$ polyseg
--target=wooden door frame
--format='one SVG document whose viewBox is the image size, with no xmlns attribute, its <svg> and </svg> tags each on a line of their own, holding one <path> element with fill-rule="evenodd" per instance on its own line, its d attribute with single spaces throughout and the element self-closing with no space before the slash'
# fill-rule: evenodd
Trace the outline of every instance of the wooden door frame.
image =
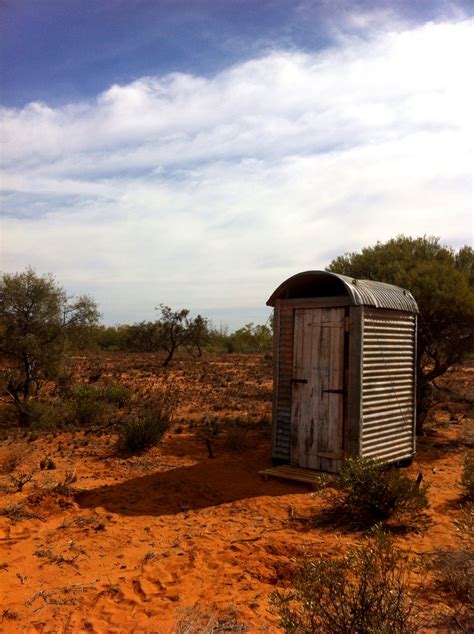
<svg viewBox="0 0 474 634">
<path fill-rule="evenodd" d="M 293 352 L 292 367 L 294 371 L 296 340 L 297 333 L 296 324 L 297 310 L 332 309 L 344 309 L 343 317 L 342 360 L 342 395 L 342 411 L 338 421 L 337 430 L 337 441 L 342 446 L 338 452 L 325 452 L 317 451 L 315 455 L 316 459 L 326 459 L 338 461 L 342 461 L 346 454 L 348 446 L 348 434 L 349 412 L 347 405 L 348 388 L 350 377 L 349 367 L 350 349 L 350 303 L 344 298 L 335 298 L 330 302 L 311 299 L 304 301 L 288 300 L 284 303 L 294 303 L 293 318 Z M 295 427 L 293 416 L 293 399 L 296 385 L 292 385 L 291 394 L 291 410 L 290 427 L 292 435 L 296 430 L 298 437 L 296 443 L 293 438 L 290 444 L 290 463 L 298 467 L 301 461 L 300 444 L 301 425 Z M 300 335 L 303 336 L 303 330 Z"/>
</svg>

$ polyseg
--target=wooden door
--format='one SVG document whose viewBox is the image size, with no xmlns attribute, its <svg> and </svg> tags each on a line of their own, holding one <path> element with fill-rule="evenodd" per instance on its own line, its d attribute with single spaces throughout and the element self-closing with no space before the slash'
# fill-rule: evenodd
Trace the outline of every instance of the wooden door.
<svg viewBox="0 0 474 634">
<path fill-rule="evenodd" d="M 344 347 L 345 308 L 311 308 L 295 310 L 292 392 L 291 438 L 291 463 L 298 466 L 329 471 L 339 471 L 343 455 Z"/>
</svg>

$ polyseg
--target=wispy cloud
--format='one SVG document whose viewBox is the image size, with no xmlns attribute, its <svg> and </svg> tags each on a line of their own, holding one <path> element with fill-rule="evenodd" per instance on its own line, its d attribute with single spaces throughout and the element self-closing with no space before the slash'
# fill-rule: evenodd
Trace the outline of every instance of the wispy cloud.
<svg viewBox="0 0 474 634">
<path fill-rule="evenodd" d="M 409 234 L 436 234 L 456 246 L 470 238 L 470 145 L 468 133 L 472 109 L 470 70 L 474 21 L 466 20 L 452 23 L 427 24 L 413 29 L 388 29 L 374 37 L 345 36 L 337 45 L 316 54 L 282 50 L 236 65 L 210 78 L 181 74 L 142 78 L 129 84 L 112 86 L 94 100 L 56 108 L 40 103 L 31 103 L 24 109 L 2 109 L 3 182 L 3 268 L 13 271 L 29 263 L 55 273 L 66 286 L 89 291 L 99 299 L 107 320 L 146 318 L 159 301 L 211 311 L 227 307 L 260 306 L 283 277 L 302 269 L 324 267 L 333 256 L 403 232 Z"/>
</svg>

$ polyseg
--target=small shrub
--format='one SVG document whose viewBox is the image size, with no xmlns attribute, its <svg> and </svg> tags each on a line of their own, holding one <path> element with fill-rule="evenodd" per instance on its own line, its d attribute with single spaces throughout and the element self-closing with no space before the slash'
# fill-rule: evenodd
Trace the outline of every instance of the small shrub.
<svg viewBox="0 0 474 634">
<path fill-rule="evenodd" d="M 29 451 L 29 448 L 25 445 L 11 447 L 3 454 L 0 460 L 0 473 L 10 474 L 21 465 Z"/>
<path fill-rule="evenodd" d="M 59 375 L 56 380 L 56 393 L 62 398 L 66 399 L 70 398 L 73 392 L 74 374 L 71 368 L 63 368 L 63 371 Z"/>
<path fill-rule="evenodd" d="M 163 420 L 142 415 L 129 418 L 124 422 L 119 429 L 119 448 L 130 453 L 136 453 L 144 451 L 158 444 L 169 427 Z"/>
<path fill-rule="evenodd" d="M 56 484 L 52 489 L 53 492 L 62 494 L 67 496 L 72 494 L 74 491 L 73 485 L 77 480 L 77 476 L 75 471 L 66 470 L 64 474 L 63 479 Z"/>
<path fill-rule="evenodd" d="M 226 444 L 229 449 L 233 451 L 242 451 L 248 448 L 249 444 L 248 430 L 245 427 L 238 423 L 232 423 L 229 427 L 226 434 Z"/>
<path fill-rule="evenodd" d="M 105 413 L 105 403 L 101 396 L 101 391 L 93 386 L 83 384 L 74 390 L 73 395 L 73 405 L 72 420 L 80 425 L 97 424 L 101 422 Z"/>
<path fill-rule="evenodd" d="M 112 384 L 105 386 L 102 390 L 101 396 L 106 402 L 121 408 L 130 403 L 132 396 L 132 391 L 126 386 L 118 384 Z"/>
<path fill-rule="evenodd" d="M 101 423 L 110 406 L 123 407 L 131 401 L 132 393 L 128 387 L 118 384 L 111 384 L 102 388 L 88 384 L 82 384 L 74 390 L 72 395 L 73 403 L 72 421 L 82 425 L 92 425 Z"/>
<path fill-rule="evenodd" d="M 171 392 L 165 392 L 153 399 L 140 414 L 130 417 L 123 422 L 119 428 L 118 448 L 123 451 L 134 453 L 142 452 L 158 444 L 161 440 L 163 436 L 170 428 L 172 421 L 172 417 L 176 406 Z"/>
<path fill-rule="evenodd" d="M 431 567 L 439 584 L 462 604 L 466 606 L 473 605 L 474 599 L 474 552 L 467 550 L 453 550 L 449 551 L 441 551 L 437 552 L 433 559 Z"/>
<path fill-rule="evenodd" d="M 470 502 L 474 502 L 474 454 L 472 453 L 466 455 L 464 462 L 463 469 L 461 477 L 461 484 L 463 495 L 466 500 Z"/>
<path fill-rule="evenodd" d="M 250 419 L 245 423 L 246 429 L 252 429 L 258 432 L 259 436 L 263 438 L 271 438 L 272 422 L 272 418 L 271 414 L 263 413 L 265 414 L 257 415 L 252 419 Z"/>
<path fill-rule="evenodd" d="M 35 470 L 29 470 L 23 469 L 25 470 L 19 470 L 15 472 L 9 474 L 9 478 L 15 488 L 16 491 L 21 492 L 26 484 L 30 482 L 33 478 L 35 474 Z"/>
<path fill-rule="evenodd" d="M 86 425 L 97 424 L 102 421 L 105 411 L 104 403 L 94 400 L 85 399 L 76 402 L 75 404 L 73 416 L 74 421 L 81 425 Z"/>
<path fill-rule="evenodd" d="M 345 634 L 356 632 L 367 634 L 404 634 L 416 631 L 415 601 L 408 591 L 408 578 L 412 567 L 399 552 L 395 550 L 387 534 L 378 526 L 372 536 L 360 546 L 351 548 L 343 557 L 334 560 L 316 559 L 303 559 L 299 561 L 299 568 L 293 580 L 292 590 L 284 592 L 277 591 L 270 596 L 270 601 L 280 618 L 280 625 L 285 632 L 303 634 L 330 632 L 334 634 Z"/>
<path fill-rule="evenodd" d="M 220 630 L 218 621 L 214 616 L 209 614 L 198 606 L 195 606 L 183 611 L 173 627 L 169 630 L 169 634 L 195 634 L 198 632 L 202 634 L 216 634 Z"/>
<path fill-rule="evenodd" d="M 462 510 L 461 518 L 455 522 L 458 535 L 461 545 L 461 549 L 443 550 L 437 551 L 428 562 L 428 567 L 431 571 L 437 586 L 442 588 L 450 597 L 450 610 L 442 615 L 442 623 L 446 626 L 446 631 L 457 631 L 470 632 L 474 631 L 474 553 L 472 548 L 474 533 L 474 506 L 468 503 Z"/>
<path fill-rule="evenodd" d="M 351 516 L 358 518 L 363 518 L 368 516 L 376 520 L 385 520 L 395 515 L 413 517 L 424 509 L 428 507 L 427 486 L 421 485 L 404 474 L 400 469 L 394 468 L 371 459 L 358 457 L 347 459 L 343 465 L 337 487 L 342 491 L 344 498 L 344 504 Z"/>
<path fill-rule="evenodd" d="M 56 465 L 54 461 L 51 457 L 48 456 L 40 460 L 40 469 L 43 470 L 52 470 L 56 469 Z"/>
<path fill-rule="evenodd" d="M 99 389 L 97 387 L 87 384 L 80 384 L 73 390 L 72 397 L 75 401 L 86 400 L 96 400 L 100 399 L 101 394 Z"/>
</svg>

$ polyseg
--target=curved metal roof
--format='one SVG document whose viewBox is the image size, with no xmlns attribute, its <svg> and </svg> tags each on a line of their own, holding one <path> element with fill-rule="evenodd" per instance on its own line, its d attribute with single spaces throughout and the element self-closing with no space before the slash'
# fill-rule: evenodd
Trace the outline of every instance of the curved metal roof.
<svg viewBox="0 0 474 634">
<path fill-rule="evenodd" d="M 285 298 L 335 296 L 348 295 L 354 305 L 364 305 L 408 312 L 418 312 L 417 303 L 409 291 L 393 285 L 369 280 L 357 280 L 347 276 L 325 271 L 304 271 L 289 278 L 278 287 L 267 301 L 267 305 L 274 306 L 276 299 Z"/>
</svg>

